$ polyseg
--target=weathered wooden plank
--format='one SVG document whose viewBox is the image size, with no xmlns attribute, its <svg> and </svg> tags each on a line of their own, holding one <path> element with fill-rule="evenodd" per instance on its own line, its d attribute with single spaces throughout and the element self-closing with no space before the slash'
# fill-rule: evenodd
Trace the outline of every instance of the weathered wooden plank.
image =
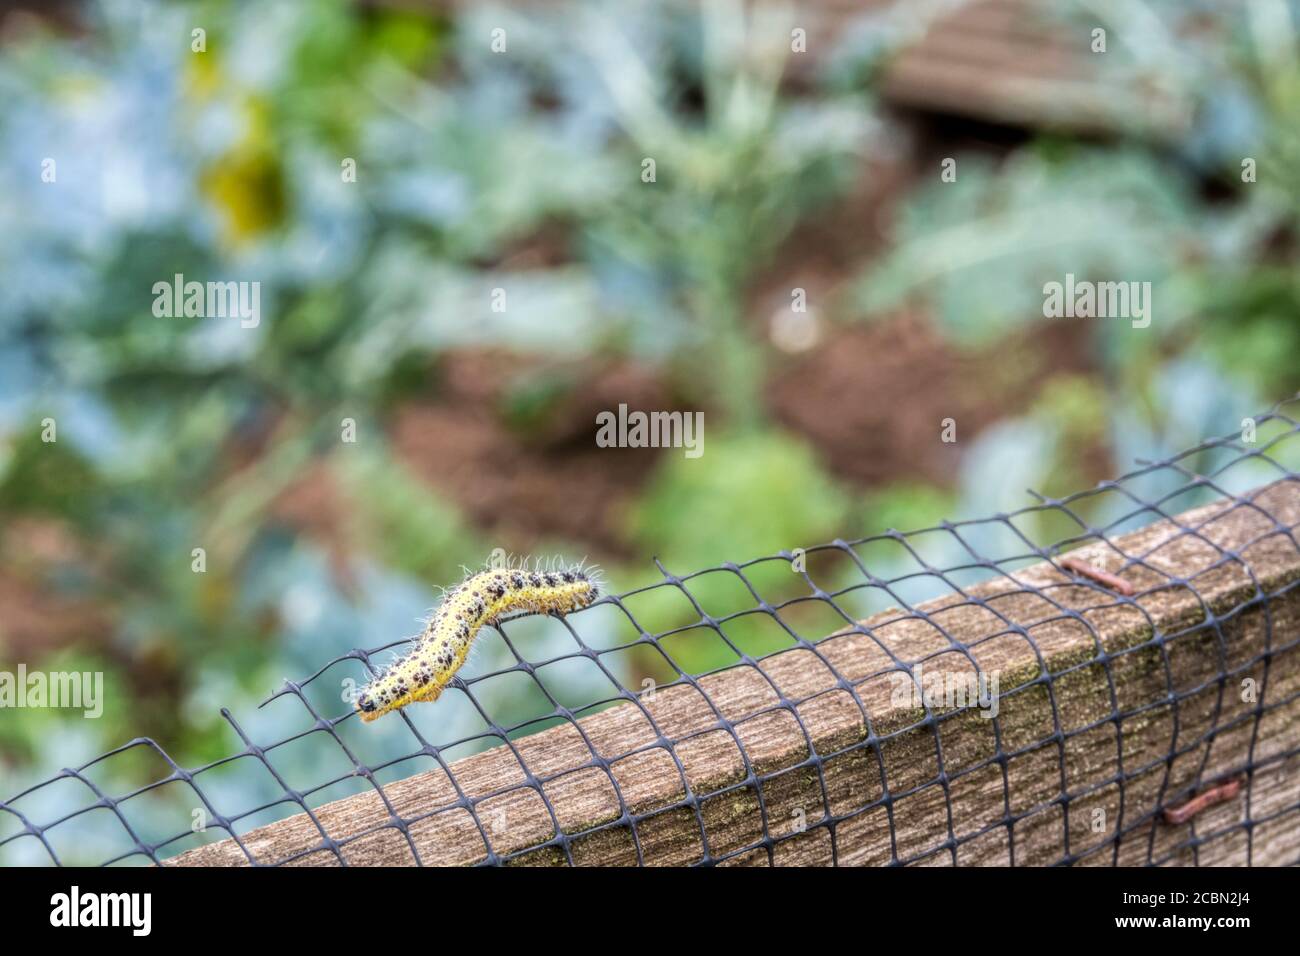
<svg viewBox="0 0 1300 956">
<path fill-rule="evenodd" d="M 922 37 L 898 51 L 881 75 L 881 97 L 896 104 L 1007 123 L 1100 133 L 1122 130 L 1161 136 L 1183 132 L 1190 121 L 1190 107 L 1184 98 L 1144 80 L 1135 64 L 1116 54 L 1103 56 L 1091 52 L 1091 23 L 1073 22 L 1051 4 L 1032 0 L 979 0 L 954 6 L 954 10 L 938 17 Z"/>
<path fill-rule="evenodd" d="M 698 685 L 662 689 L 650 700 L 620 705 L 579 721 L 591 748 L 572 724 L 553 728 L 513 744 L 547 798 L 545 802 L 510 749 L 499 747 L 454 763 L 451 770 L 484 827 L 482 831 L 441 770 L 418 774 L 383 788 L 425 864 L 471 864 L 495 854 L 531 864 L 564 864 L 548 802 L 578 864 L 632 864 L 664 864 L 690 864 L 706 858 L 741 864 L 1000 864 L 1047 864 L 1070 858 L 1085 864 L 1246 862 L 1263 863 L 1288 863 L 1300 856 L 1300 801 L 1296 751 L 1300 746 L 1300 579 L 1300 481 L 1291 477 L 1250 494 L 1251 503 L 1218 502 L 1071 554 L 1120 575 L 1139 590 L 1131 602 L 1044 563 L 904 611 L 887 611 L 818 643 L 702 678 Z M 326 804 L 314 813 L 349 864 L 413 864 L 411 848 L 375 792 Z M 891 656 L 933 672 L 997 674 L 1001 696 L 996 720 L 969 708 L 941 712 L 937 722 L 894 694 L 897 669 Z M 338 864 L 310 819 L 300 814 L 241 837 L 259 863 Z M 1159 808 L 1186 801 L 1197 788 L 1250 766 L 1255 769 L 1241 796 L 1174 828 L 1157 820 Z M 183 853 L 168 865 L 234 865 L 248 862 L 231 839 Z M 1257 702 L 1242 701 L 1245 678 L 1260 686 Z M 1260 822 L 1250 835 L 1232 822 Z M 762 847 L 765 831 L 782 842 Z"/>
</svg>

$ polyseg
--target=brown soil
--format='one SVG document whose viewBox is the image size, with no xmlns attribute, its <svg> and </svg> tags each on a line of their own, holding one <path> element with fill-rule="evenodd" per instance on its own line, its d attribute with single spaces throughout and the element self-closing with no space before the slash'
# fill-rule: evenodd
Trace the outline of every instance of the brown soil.
<svg viewBox="0 0 1300 956">
<path fill-rule="evenodd" d="M 69 646 L 100 646 L 99 638 L 111 634 L 108 610 L 90 599 L 69 597 L 48 584 L 49 573 L 58 565 L 71 565 L 84 559 L 83 550 L 69 531 L 57 522 L 22 518 L 11 522 L 0 538 L 0 658 L 11 661 L 29 661 L 48 652 Z"/>
<path fill-rule="evenodd" d="M 991 349 L 972 354 L 953 347 L 922 316 L 910 315 L 874 324 L 835 327 L 834 336 L 800 357 L 772 357 L 768 412 L 775 421 L 809 439 L 832 472 L 856 484 L 872 487 L 912 479 L 949 487 L 957 473 L 959 452 L 984 428 L 1011 412 L 1025 409 L 1049 376 L 1088 369 L 1087 329 L 1064 325 L 1028 330 Z M 654 449 L 600 449 L 593 443 L 596 413 L 625 402 L 633 409 L 673 408 L 671 390 L 650 370 L 627 362 L 582 371 L 591 377 L 547 413 L 540 431 L 511 428 L 500 413 L 500 400 L 510 381 L 537 365 L 528 360 L 490 352 L 468 352 L 445 357 L 443 387 L 437 396 L 397 409 L 391 435 L 399 456 L 434 488 L 462 507 L 476 524 L 510 550 L 527 550 L 551 537 L 584 542 L 605 558 L 625 555 L 621 515 L 661 459 Z M 938 439 L 943 418 L 956 419 L 959 442 L 947 445 Z M 1099 451 L 1099 475 L 1105 473 L 1105 454 Z"/>
<path fill-rule="evenodd" d="M 625 403 L 633 410 L 673 409 L 670 391 L 649 371 L 628 361 L 579 371 L 586 379 L 547 413 L 541 432 L 509 427 L 500 410 L 501 400 L 513 377 L 535 370 L 536 363 L 492 352 L 469 352 L 446 356 L 442 389 L 436 399 L 405 406 L 396 412 L 391 435 L 399 456 L 435 489 L 457 502 L 480 528 L 499 537 L 506 550 L 527 550 L 553 536 L 588 543 L 608 557 L 622 554 L 621 512 L 659 460 L 658 449 L 597 448 L 593 442 L 596 414 Z"/>
<path fill-rule="evenodd" d="M 314 461 L 274 501 L 270 510 L 274 519 L 309 536 L 326 553 L 335 582 L 345 591 L 352 592 L 357 584 L 351 559 L 356 543 L 347 519 L 350 513 L 329 466 L 324 461 Z"/>
<path fill-rule="evenodd" d="M 598 559 L 625 556 L 621 514 L 661 458 L 658 449 L 598 448 L 593 441 L 596 414 L 624 403 L 632 410 L 674 409 L 673 393 L 651 371 L 632 362 L 549 366 L 542 359 L 496 350 L 465 350 L 443 355 L 437 364 L 437 391 L 394 409 L 389 434 L 397 456 L 419 479 L 460 507 L 479 530 L 498 539 L 495 544 L 511 552 L 527 552 L 555 538 L 588 544 Z M 347 557 L 354 544 L 337 482 L 325 463 L 315 463 L 277 499 L 271 511 L 276 519 L 309 535 L 328 551 L 338 580 L 350 582 Z M 532 377 L 549 374 L 574 385 L 547 406 L 539 422 L 512 426 L 504 407 L 509 390 Z"/>
<path fill-rule="evenodd" d="M 791 356 L 775 354 L 769 358 L 768 411 L 773 419 L 810 440 L 834 474 L 869 488 L 914 478 L 948 487 L 957 473 L 959 455 L 972 437 L 1000 418 L 1024 411 L 1048 377 L 1064 372 L 1086 372 L 1092 368 L 1089 330 L 1081 324 L 1033 325 L 986 350 L 971 352 L 952 345 L 921 312 L 882 317 L 863 317 L 852 301 L 851 286 L 873 258 L 887 248 L 897 208 L 923 180 L 937 176 L 941 156 L 976 152 L 996 158 L 1012 148 L 1016 137 L 981 125 L 951 121 L 942 124 L 894 114 L 887 139 L 893 149 L 872 155 L 854 188 L 835 206 L 807 219 L 783 245 L 753 290 L 747 312 L 754 335 L 767 339 L 769 317 L 790 307 L 791 289 L 803 288 L 821 329 L 820 341 L 809 351 Z M 956 420 L 958 442 L 949 445 L 938 440 L 944 418 Z M 1100 449 L 1087 455 L 1106 476 L 1106 454 Z"/>
<path fill-rule="evenodd" d="M 811 440 L 833 472 L 869 487 L 918 478 L 939 486 L 949 486 L 957 473 L 961 450 L 984 428 L 1006 415 L 1026 408 L 1048 377 L 1064 372 L 1088 370 L 1088 330 L 1080 324 L 1035 327 L 979 353 L 955 350 L 922 316 L 904 316 L 891 322 L 836 328 L 834 337 L 775 371 L 769 388 L 769 410 L 774 419 Z M 944 418 L 955 419 L 958 442 L 946 444 L 939 439 Z"/>
<path fill-rule="evenodd" d="M 84 646 L 98 643 L 87 638 L 110 634 L 103 609 L 86 600 L 70 600 L 37 583 L 6 572 L 0 574 L 0 653 L 6 660 L 28 661 L 57 649 L 74 645 Z"/>
</svg>

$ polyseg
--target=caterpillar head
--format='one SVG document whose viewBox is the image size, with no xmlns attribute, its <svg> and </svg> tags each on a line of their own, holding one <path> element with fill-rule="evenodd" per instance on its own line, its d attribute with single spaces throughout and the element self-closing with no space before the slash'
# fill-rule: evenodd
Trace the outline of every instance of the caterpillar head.
<svg viewBox="0 0 1300 956">
<path fill-rule="evenodd" d="M 368 722 L 377 718 L 382 712 L 377 701 L 368 687 L 359 693 L 355 700 L 355 708 L 362 720 Z"/>
</svg>

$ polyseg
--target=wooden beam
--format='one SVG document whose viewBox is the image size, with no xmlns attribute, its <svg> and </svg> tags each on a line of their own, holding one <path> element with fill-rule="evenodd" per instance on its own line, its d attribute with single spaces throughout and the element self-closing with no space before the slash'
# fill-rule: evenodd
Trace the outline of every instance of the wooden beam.
<svg viewBox="0 0 1300 956">
<path fill-rule="evenodd" d="M 304 813 L 241 836 L 258 863 L 395 865 L 424 864 L 473 864 L 491 857 L 535 864 L 686 864 L 713 860 L 735 864 L 990 864 L 1287 863 L 1300 859 L 1300 607 L 1300 479 L 1287 478 L 1243 497 L 1197 508 L 1122 537 L 1077 549 L 1070 556 L 1125 578 L 1138 592 L 1130 599 L 1047 562 L 906 610 L 886 611 L 817 643 L 714 674 L 537 734 L 488 751 L 451 765 L 462 801 L 444 770 L 425 772 L 383 787 L 400 823 L 373 791 L 314 809 L 338 854 Z M 897 694 L 899 664 L 922 662 L 923 673 L 997 676 L 1000 699 L 992 720 L 975 707 L 924 709 Z M 1161 810 L 1250 767 L 1241 793 L 1174 827 L 1161 819 Z M 229 839 L 182 854 L 166 865 L 246 865 L 245 852 Z M 1254 701 L 1241 690 L 1248 679 L 1258 690 Z"/>
</svg>

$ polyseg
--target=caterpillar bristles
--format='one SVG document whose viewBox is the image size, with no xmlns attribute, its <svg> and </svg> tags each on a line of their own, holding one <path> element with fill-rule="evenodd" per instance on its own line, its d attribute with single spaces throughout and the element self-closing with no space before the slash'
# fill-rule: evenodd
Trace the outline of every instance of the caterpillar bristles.
<svg viewBox="0 0 1300 956">
<path fill-rule="evenodd" d="M 597 567 L 584 568 L 583 563 L 557 568 L 554 559 L 544 572 L 539 558 L 530 570 L 526 556 L 515 567 L 513 558 L 508 558 L 504 568 L 497 566 L 468 575 L 460 584 L 444 591 L 443 600 L 428 619 L 414 649 L 389 667 L 357 695 L 355 706 L 362 720 L 367 722 L 415 701 L 435 701 L 466 660 L 474 640 L 481 628 L 515 612 L 563 615 L 592 604 L 601 593 Z"/>
</svg>

